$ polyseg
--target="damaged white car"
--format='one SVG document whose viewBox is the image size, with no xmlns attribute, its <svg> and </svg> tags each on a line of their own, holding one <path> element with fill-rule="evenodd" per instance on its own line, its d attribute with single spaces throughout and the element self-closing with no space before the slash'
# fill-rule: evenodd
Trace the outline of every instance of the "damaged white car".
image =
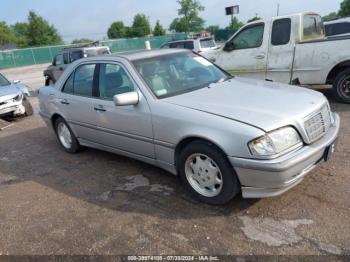
<svg viewBox="0 0 350 262">
<path fill-rule="evenodd" d="M 15 81 L 11 82 L 5 78 L 1 73 L 0 75 L 0 117 L 11 116 L 9 117 L 24 115 L 28 116 L 33 114 L 33 110 L 28 98 L 30 95 L 28 88 L 23 84 L 20 83 L 20 81 Z"/>
</svg>

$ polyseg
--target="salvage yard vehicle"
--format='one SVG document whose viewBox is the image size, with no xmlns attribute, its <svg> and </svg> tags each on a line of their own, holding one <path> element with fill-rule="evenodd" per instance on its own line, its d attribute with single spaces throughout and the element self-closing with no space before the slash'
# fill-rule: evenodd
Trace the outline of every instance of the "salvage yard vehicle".
<svg viewBox="0 0 350 262">
<path fill-rule="evenodd" d="M 33 109 L 28 99 L 30 95 L 28 88 L 23 84 L 21 84 L 18 80 L 11 82 L 5 77 L 0 73 L 0 117 L 10 116 L 13 117 L 17 116 L 24 115 L 28 116 L 33 114 Z"/>
<path fill-rule="evenodd" d="M 243 27 L 229 39 L 223 47 L 217 50 L 205 52 L 202 55 L 214 62 L 224 69 L 233 74 L 257 79 L 274 81 L 299 85 L 323 85 L 328 84 L 333 85 L 333 93 L 338 100 L 343 102 L 350 103 L 350 37 L 341 37 L 325 38 L 323 21 L 319 15 L 312 13 L 303 13 L 292 15 L 275 17 L 269 20 L 261 20 L 250 23 Z"/>
<path fill-rule="evenodd" d="M 200 200 L 210 204 L 223 204 L 229 201 L 241 191 L 244 198 L 259 198 L 279 195 L 297 185 L 318 163 L 329 160 L 334 150 L 339 129 L 340 119 L 336 113 L 331 112 L 327 99 L 321 93 L 304 88 L 262 81 L 234 77 L 204 58 L 188 50 L 172 49 L 160 49 L 116 54 L 108 56 L 88 58 L 76 61 L 67 69 L 55 85 L 41 88 L 39 94 L 40 115 L 54 131 L 59 142 L 65 151 L 72 153 L 77 152 L 81 146 L 91 147 L 130 157 L 159 167 L 179 176 L 185 187 Z"/>
<path fill-rule="evenodd" d="M 215 41 L 213 37 L 201 37 L 203 38 L 190 39 L 184 40 L 172 41 L 162 45 L 160 48 L 162 49 L 169 48 L 188 49 L 200 54 L 201 53 L 209 50 L 213 50 L 218 48 Z"/>
<path fill-rule="evenodd" d="M 110 50 L 108 46 L 95 46 L 93 42 L 93 45 L 88 44 L 86 45 L 69 47 L 65 48 L 56 55 L 53 60 L 52 64 L 45 71 L 44 69 L 45 85 L 47 86 L 55 83 L 69 64 L 77 60 L 82 58 L 102 55 L 111 54 Z"/>
</svg>

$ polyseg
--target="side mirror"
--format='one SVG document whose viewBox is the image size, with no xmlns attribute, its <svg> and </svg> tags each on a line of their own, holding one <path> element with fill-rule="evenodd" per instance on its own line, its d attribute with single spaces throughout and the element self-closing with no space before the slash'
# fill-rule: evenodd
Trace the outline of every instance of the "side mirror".
<svg viewBox="0 0 350 262">
<path fill-rule="evenodd" d="M 116 106 L 120 106 L 137 105 L 139 102 L 139 96 L 137 92 L 135 91 L 131 92 L 125 93 L 124 94 L 116 95 L 113 97 L 114 102 Z"/>
<path fill-rule="evenodd" d="M 17 84 L 21 82 L 20 80 L 13 80 L 13 84 Z"/>
<path fill-rule="evenodd" d="M 234 50 L 235 48 L 235 47 L 234 43 L 230 41 L 231 42 L 227 42 L 224 47 L 223 50 L 229 52 Z"/>
</svg>

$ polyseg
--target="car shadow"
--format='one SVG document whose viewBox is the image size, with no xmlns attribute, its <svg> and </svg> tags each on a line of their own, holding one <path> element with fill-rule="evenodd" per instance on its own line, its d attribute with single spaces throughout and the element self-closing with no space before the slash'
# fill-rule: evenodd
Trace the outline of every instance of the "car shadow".
<svg viewBox="0 0 350 262">
<path fill-rule="evenodd" d="M 239 196 L 226 205 L 220 206 L 210 206 L 197 201 L 183 189 L 178 178 L 156 167 L 121 156 L 97 150 L 87 148 L 76 154 L 68 154 L 61 149 L 52 132 L 46 126 L 22 132 L 16 132 L 0 138 L 0 175 L 5 174 L 12 178 L 7 181 L 1 180 L 3 185 L 19 183 L 25 181 L 31 181 L 73 197 L 89 202 L 104 208 L 126 212 L 143 213 L 148 215 L 172 219 L 186 219 L 211 216 L 227 216 L 243 212 L 259 200 L 246 200 Z"/>
</svg>

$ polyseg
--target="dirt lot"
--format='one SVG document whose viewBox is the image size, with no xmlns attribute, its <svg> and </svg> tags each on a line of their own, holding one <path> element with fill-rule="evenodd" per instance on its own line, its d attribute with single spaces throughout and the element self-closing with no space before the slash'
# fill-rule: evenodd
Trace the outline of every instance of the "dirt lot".
<svg viewBox="0 0 350 262">
<path fill-rule="evenodd" d="M 37 114 L 31 117 L 16 121 L 14 125 L 0 132 L 0 254 L 131 254 L 213 254 L 217 255 L 282 254 L 296 255 L 329 254 L 350 254 L 350 106 L 334 102 L 332 97 L 327 89 L 321 89 L 331 101 L 333 109 L 341 115 L 342 121 L 341 132 L 337 152 L 331 162 L 322 164 L 308 175 L 300 185 L 280 197 L 258 200 L 245 200 L 239 197 L 226 206 L 216 207 L 205 205 L 194 200 L 184 191 L 177 178 L 155 167 L 119 156 L 91 149 L 87 149 L 77 155 L 69 155 L 61 150 L 51 132 Z M 33 103 L 37 108 L 37 98 L 32 98 Z"/>
</svg>

